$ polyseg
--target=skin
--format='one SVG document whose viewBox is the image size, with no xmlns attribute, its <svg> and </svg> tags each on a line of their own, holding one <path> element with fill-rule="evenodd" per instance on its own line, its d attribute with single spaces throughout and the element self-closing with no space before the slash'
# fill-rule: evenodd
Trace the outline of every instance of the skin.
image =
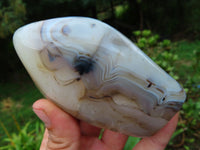
<svg viewBox="0 0 200 150">
<path fill-rule="evenodd" d="M 122 150 L 127 140 L 128 136 L 115 132 L 109 130 L 105 130 L 103 134 L 102 139 L 98 139 L 99 134 L 101 129 L 90 125 L 82 121 L 76 119 L 70 115 L 65 112 L 50 101 L 45 99 L 37 100 L 33 105 L 33 109 L 36 114 L 45 124 L 46 128 L 43 139 L 41 145 L 40 150 Z M 132 150 L 163 150 L 169 142 L 171 136 L 175 130 L 177 125 L 178 119 L 178 112 L 168 123 L 168 124 L 155 134 L 150 137 L 143 138 Z"/>
</svg>

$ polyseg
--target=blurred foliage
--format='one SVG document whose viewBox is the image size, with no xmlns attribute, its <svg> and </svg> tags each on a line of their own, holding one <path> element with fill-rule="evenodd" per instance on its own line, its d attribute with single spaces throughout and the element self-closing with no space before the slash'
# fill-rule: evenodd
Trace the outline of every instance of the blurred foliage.
<svg viewBox="0 0 200 150">
<path fill-rule="evenodd" d="M 41 122 L 35 115 L 32 110 L 31 106 L 35 100 L 41 98 L 42 96 L 38 89 L 32 84 L 34 83 L 22 83 L 18 82 L 20 83 L 0 84 L 0 140 L 0 150 L 20 150 L 24 149 L 31 150 L 39 149 L 39 148 L 43 134 L 44 128 Z"/>
<path fill-rule="evenodd" d="M 5 38 L 9 36 L 11 34 L 19 27 L 24 24 L 25 19 L 26 11 L 25 5 L 22 0 L 1 0 L 0 3 L 0 38 Z"/>
<path fill-rule="evenodd" d="M 43 137 L 44 129 L 44 125 L 40 122 L 30 123 L 32 122 L 27 122 L 19 131 L 19 133 L 13 133 L 10 135 L 7 131 L 8 137 L 9 138 L 5 138 L 4 137 L 3 142 L 6 142 L 7 144 L 6 146 L 2 146 L 1 145 L 0 150 L 36 150 L 34 149 L 38 150 L 40 147 L 41 142 Z M 3 124 L 4 123 L 0 122 L 1 126 L 3 126 Z M 30 129 L 30 126 L 32 128 L 34 129 Z M 5 129 L 3 130 L 6 130 L 6 128 L 4 127 Z"/>
<path fill-rule="evenodd" d="M 186 17 L 185 15 L 185 21 L 187 22 L 186 27 L 187 25 L 187 31 L 188 31 L 195 34 L 195 36 L 196 34 L 198 38 L 200 38 L 199 34 L 200 30 L 200 23 L 199 19 L 200 15 L 200 1 L 196 0 L 191 0 L 186 2 L 188 3 L 184 5 L 186 5 L 186 9 L 185 11 L 189 13 L 185 13 Z"/>
<path fill-rule="evenodd" d="M 13 76 L 16 71 L 16 70 L 20 69 L 21 65 L 18 58 L 17 57 L 13 48 L 11 35 L 13 34 L 16 29 L 23 25 L 26 19 L 26 10 L 25 3 L 21 0 L 1 0 L 0 3 L 0 43 L 1 47 L 0 56 L 0 63 L 2 67 L 1 68 L 3 73 L 0 74 L 0 82 L 3 81 L 10 79 L 10 76 L 14 77 Z"/>
<path fill-rule="evenodd" d="M 151 34 L 153 33 L 149 30 L 142 30 L 144 31 L 136 30 L 138 31 L 134 31 L 133 33 L 136 37 L 137 39 L 136 43 L 138 47 L 142 49 L 147 49 L 145 50 L 149 49 L 149 50 L 154 47 L 157 46 L 158 42 L 159 36 L 158 34 L 154 35 Z"/>
</svg>

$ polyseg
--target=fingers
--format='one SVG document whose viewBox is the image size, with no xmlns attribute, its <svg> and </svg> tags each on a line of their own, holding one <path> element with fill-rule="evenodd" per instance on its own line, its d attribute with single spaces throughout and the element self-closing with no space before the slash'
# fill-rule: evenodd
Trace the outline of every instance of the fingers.
<svg viewBox="0 0 200 150">
<path fill-rule="evenodd" d="M 127 136 L 119 133 L 108 130 L 105 130 L 101 141 L 97 137 L 83 136 L 81 140 L 81 150 L 112 150 L 122 150 L 126 142 L 127 138 Z"/>
<path fill-rule="evenodd" d="M 79 149 L 80 131 L 80 129 L 77 120 L 72 117 L 66 113 L 64 112 L 54 104 L 51 102 L 47 100 L 37 100 L 33 105 L 33 109 L 40 119 L 44 122 L 47 129 L 45 136 L 44 134 L 44 139 L 43 141 L 41 146 L 41 150 L 52 150 L 59 149 L 68 150 L 68 149 L 72 150 Z M 48 136 L 48 140 L 45 139 Z M 42 148 L 46 146 L 46 148 Z M 47 133 L 48 130 L 48 134 Z"/>
<path fill-rule="evenodd" d="M 82 135 L 87 136 L 93 136 L 98 137 L 100 133 L 101 129 L 93 126 L 85 122 L 81 121 L 80 123 L 80 127 Z"/>
<path fill-rule="evenodd" d="M 132 149 L 135 150 L 146 150 L 144 149 L 153 150 L 163 150 L 165 148 L 169 141 L 172 135 L 176 128 L 178 121 L 178 112 L 168 123 L 168 124 L 154 135 L 150 137 L 144 138 Z"/>
<path fill-rule="evenodd" d="M 42 150 L 46 149 L 48 140 L 48 135 L 49 137 L 48 132 L 48 130 L 46 128 L 45 131 L 42 142 L 41 143 L 40 150 Z"/>
<path fill-rule="evenodd" d="M 123 134 L 108 130 L 105 130 L 102 137 L 102 142 L 109 147 L 110 150 L 119 150 L 123 149 L 124 146 L 127 140 L 128 136 L 124 135 Z"/>
</svg>

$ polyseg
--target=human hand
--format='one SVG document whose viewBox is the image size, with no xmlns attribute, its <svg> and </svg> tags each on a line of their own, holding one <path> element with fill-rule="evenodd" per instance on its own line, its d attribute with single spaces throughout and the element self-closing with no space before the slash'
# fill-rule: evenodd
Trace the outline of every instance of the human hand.
<svg viewBox="0 0 200 150">
<path fill-rule="evenodd" d="M 46 128 L 43 139 L 41 145 L 40 150 L 122 150 L 127 140 L 128 136 L 115 132 L 109 130 L 105 130 L 101 139 L 98 138 L 100 133 L 101 129 L 88 124 L 82 121 L 76 119 L 62 110 L 53 103 L 47 100 L 43 99 L 36 101 L 33 105 L 33 109 L 36 114 L 45 124 Z M 178 112 L 168 123 L 168 124 L 154 135 L 150 137 L 143 138 L 132 150 L 163 150 L 169 142 L 171 136 L 175 130 L 177 125 L 178 119 Z"/>
</svg>

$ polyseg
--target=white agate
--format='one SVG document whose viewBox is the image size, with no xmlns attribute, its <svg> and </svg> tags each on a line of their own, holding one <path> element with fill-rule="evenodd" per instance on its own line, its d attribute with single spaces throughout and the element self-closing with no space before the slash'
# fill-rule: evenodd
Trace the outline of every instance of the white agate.
<svg viewBox="0 0 200 150">
<path fill-rule="evenodd" d="M 186 97 L 184 90 L 177 82 L 158 66 L 126 37 L 116 30 L 108 25 L 100 21 L 94 19 L 81 17 L 66 17 L 47 20 L 34 23 L 22 27 L 15 32 L 13 39 L 15 48 L 22 62 L 36 84 L 41 91 L 46 97 L 54 102 L 63 109 L 75 117 L 102 128 L 106 128 L 126 134 L 140 137 L 149 136 L 153 134 L 165 125 L 181 107 Z"/>
</svg>

